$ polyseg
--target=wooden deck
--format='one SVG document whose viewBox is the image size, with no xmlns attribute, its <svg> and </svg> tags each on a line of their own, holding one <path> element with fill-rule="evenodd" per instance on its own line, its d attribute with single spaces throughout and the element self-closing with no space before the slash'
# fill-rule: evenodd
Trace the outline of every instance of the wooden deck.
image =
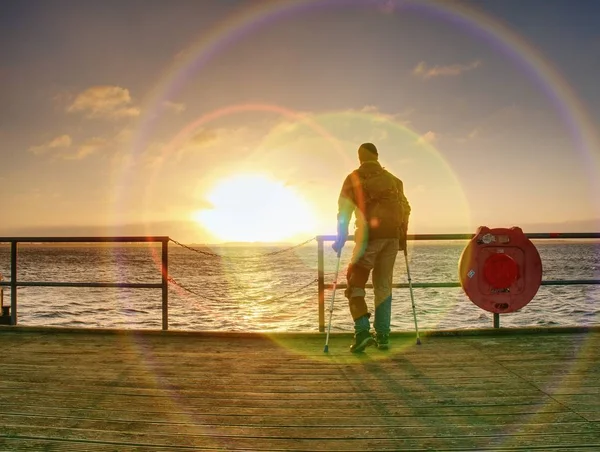
<svg viewBox="0 0 600 452">
<path fill-rule="evenodd" d="M 594 329 L 584 333 L 445 336 L 424 336 L 422 346 L 415 346 L 414 337 L 393 337 L 393 350 L 386 352 L 371 349 L 359 356 L 348 353 L 351 335 L 333 335 L 328 354 L 323 353 L 324 335 L 262 335 L 107 332 L 0 327 L 0 450 L 89 451 L 265 450 L 340 451 L 386 450 L 401 451 L 566 451 L 600 450 L 600 332 Z"/>
</svg>

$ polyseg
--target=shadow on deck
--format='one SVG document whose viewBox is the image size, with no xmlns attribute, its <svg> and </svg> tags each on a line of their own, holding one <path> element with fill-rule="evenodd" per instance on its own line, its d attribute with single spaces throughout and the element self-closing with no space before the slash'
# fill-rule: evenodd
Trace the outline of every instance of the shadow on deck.
<svg viewBox="0 0 600 452">
<path fill-rule="evenodd" d="M 413 336 L 392 336 L 392 350 L 385 352 L 372 349 L 361 355 L 349 354 L 350 334 L 333 334 L 327 355 L 323 353 L 324 334 L 227 334 L 78 330 L 0 326 L 0 450 L 174 451 L 179 450 L 340 450 L 449 451 L 600 450 L 600 333 L 596 328 L 569 333 L 509 334 L 452 335 L 424 336 L 422 346 L 416 346 Z"/>
</svg>

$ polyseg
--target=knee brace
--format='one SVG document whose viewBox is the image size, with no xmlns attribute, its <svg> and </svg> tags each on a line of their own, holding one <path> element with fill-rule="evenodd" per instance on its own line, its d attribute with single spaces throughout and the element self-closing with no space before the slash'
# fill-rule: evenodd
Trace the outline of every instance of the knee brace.
<svg viewBox="0 0 600 452">
<path fill-rule="evenodd" d="M 349 299 L 353 297 L 360 296 L 364 298 L 365 294 L 365 286 L 370 274 L 370 269 L 365 268 L 361 266 L 354 264 L 350 264 L 347 271 L 347 288 L 345 292 L 346 297 Z"/>
<path fill-rule="evenodd" d="M 365 286 L 371 270 L 354 264 L 350 264 L 347 273 L 347 282 L 348 286 L 345 292 L 346 299 L 348 297 L 351 314 L 354 320 L 366 315 L 369 316 L 368 309 L 365 300 Z"/>
<path fill-rule="evenodd" d="M 365 316 L 370 317 L 370 313 L 368 312 L 368 308 L 365 301 L 364 297 L 353 297 L 349 299 L 349 306 L 352 317 L 354 321 L 355 321 L 361 317 Z"/>
</svg>

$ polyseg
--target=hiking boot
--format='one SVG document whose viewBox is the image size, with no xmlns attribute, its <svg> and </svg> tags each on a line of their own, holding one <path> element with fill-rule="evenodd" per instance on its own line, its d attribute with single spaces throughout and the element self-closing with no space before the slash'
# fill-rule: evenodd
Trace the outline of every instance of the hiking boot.
<svg viewBox="0 0 600 452">
<path fill-rule="evenodd" d="M 367 347 L 372 345 L 376 345 L 376 342 L 368 331 L 358 333 L 354 335 L 354 343 L 350 347 L 350 351 L 353 353 L 359 353 L 364 351 Z"/>
<path fill-rule="evenodd" d="M 380 350 L 385 350 L 389 349 L 389 334 L 384 334 L 378 333 L 374 335 L 374 340 L 375 340 L 377 344 L 377 348 Z"/>
</svg>

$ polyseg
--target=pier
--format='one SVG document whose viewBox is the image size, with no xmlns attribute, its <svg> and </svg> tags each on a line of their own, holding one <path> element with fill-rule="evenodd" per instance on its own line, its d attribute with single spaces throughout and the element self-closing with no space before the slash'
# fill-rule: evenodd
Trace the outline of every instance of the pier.
<svg viewBox="0 0 600 452">
<path fill-rule="evenodd" d="M 323 354 L 323 334 L 275 334 L 201 333 L 70 329 L 0 326 L 2 353 L 0 368 L 0 450 L 171 451 L 175 450 L 318 451 L 382 450 L 399 451 L 567 451 L 600 450 L 600 329 L 593 328 L 538 330 L 487 330 L 423 335 L 422 346 L 415 345 L 414 335 L 392 335 L 392 349 L 386 352 L 372 349 L 361 355 L 349 354 L 350 334 L 332 334 L 329 354 Z"/>
<path fill-rule="evenodd" d="M 315 309 L 320 333 L 257 333 L 176 331 L 168 328 L 168 237 L 151 237 L 151 241 L 162 242 L 160 282 L 135 283 L 19 281 L 17 269 L 17 243 L 41 241 L 45 238 L 4 238 L 11 243 L 11 279 L 0 284 L 11 289 L 10 303 L 1 314 L 6 321 L 0 328 L 0 450 L 89 451 L 174 451 L 178 450 L 247 451 L 587 451 L 600 450 L 600 326 L 529 328 L 507 328 L 469 329 L 420 332 L 422 345 L 416 345 L 414 332 L 393 332 L 389 352 L 370 348 L 364 354 L 349 354 L 352 333 L 332 333 L 328 353 L 323 353 L 324 296 L 332 286 L 324 281 L 322 249 L 329 236 L 318 236 L 319 263 Z M 162 290 L 162 330 L 131 330 L 22 326 L 17 323 L 17 287 L 56 286 L 75 287 L 121 287 Z M 143 241 L 138 237 L 51 239 L 55 241 Z M 599 284 L 598 280 L 547 281 L 553 285 Z M 411 240 L 437 239 L 429 236 L 410 236 Z M 440 282 L 441 287 L 456 287 L 455 282 Z M 545 238 L 579 238 L 556 234 Z M 437 285 L 415 283 L 415 288 Z"/>
</svg>

